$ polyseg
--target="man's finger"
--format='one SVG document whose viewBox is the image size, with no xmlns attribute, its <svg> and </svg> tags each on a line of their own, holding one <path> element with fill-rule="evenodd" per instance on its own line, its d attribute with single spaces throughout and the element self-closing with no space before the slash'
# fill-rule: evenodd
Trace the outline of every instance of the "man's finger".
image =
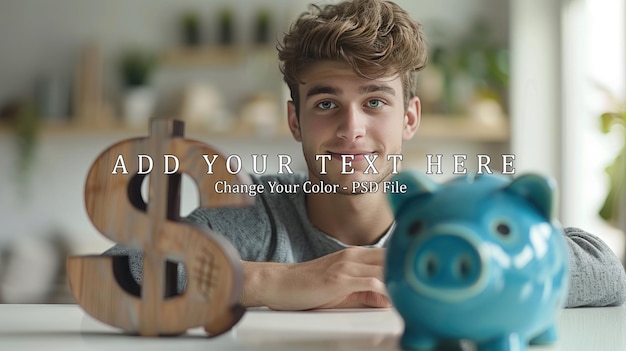
<svg viewBox="0 0 626 351">
<path fill-rule="evenodd" d="M 366 278 L 371 277 L 376 278 L 381 281 L 383 281 L 384 275 L 384 267 L 381 265 L 376 265 L 354 262 L 344 262 L 341 266 L 341 274 L 349 277 Z"/>
<path fill-rule="evenodd" d="M 385 260 L 385 254 L 386 250 L 383 248 L 372 248 L 352 247 L 354 248 L 345 249 L 339 252 L 344 255 L 345 260 L 346 259 L 353 262 L 359 262 L 367 264 L 378 265 L 383 265 Z"/>
<path fill-rule="evenodd" d="M 391 301 L 387 296 L 370 291 L 362 291 L 353 293 L 347 297 L 344 303 L 342 303 L 340 307 L 366 307 L 383 308 L 387 308 L 392 307 Z"/>
</svg>

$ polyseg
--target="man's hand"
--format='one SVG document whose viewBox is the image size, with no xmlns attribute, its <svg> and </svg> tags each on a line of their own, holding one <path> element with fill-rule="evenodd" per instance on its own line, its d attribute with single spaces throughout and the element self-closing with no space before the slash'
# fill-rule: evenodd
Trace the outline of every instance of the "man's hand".
<svg viewBox="0 0 626 351">
<path fill-rule="evenodd" d="M 379 248 L 366 248 L 355 247 L 346 249 L 306 262 L 294 264 L 269 263 L 265 262 L 244 262 L 244 292 L 242 302 L 245 307 L 264 306 L 277 310 L 303 310 L 325 308 L 369 307 L 390 307 L 392 303 L 388 299 L 383 279 L 383 270 L 385 249 Z"/>
</svg>

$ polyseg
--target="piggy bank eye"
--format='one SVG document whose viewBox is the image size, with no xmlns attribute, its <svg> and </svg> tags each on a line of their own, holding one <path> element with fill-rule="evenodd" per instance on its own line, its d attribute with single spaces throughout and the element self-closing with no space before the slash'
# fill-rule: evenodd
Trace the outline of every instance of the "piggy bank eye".
<svg viewBox="0 0 626 351">
<path fill-rule="evenodd" d="M 500 219 L 492 223 L 492 230 L 495 235 L 501 240 L 505 242 L 510 243 L 514 240 L 514 229 L 508 221 Z"/>
<path fill-rule="evenodd" d="M 511 229 L 509 225 L 507 223 L 499 222 L 500 223 L 496 223 L 495 229 L 497 234 L 503 237 L 509 237 L 511 233 Z"/>
<path fill-rule="evenodd" d="M 423 222 L 421 220 L 417 220 L 417 221 L 411 223 L 409 227 L 408 234 L 411 236 L 417 236 L 422 230 L 424 226 Z"/>
</svg>

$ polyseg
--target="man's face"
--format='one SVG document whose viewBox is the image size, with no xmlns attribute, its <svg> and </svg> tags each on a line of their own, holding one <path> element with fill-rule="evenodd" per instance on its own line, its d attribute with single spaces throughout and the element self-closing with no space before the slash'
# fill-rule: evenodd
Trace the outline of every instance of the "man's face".
<svg viewBox="0 0 626 351">
<path fill-rule="evenodd" d="M 352 193 L 352 181 L 371 181 L 380 182 L 390 177 L 394 166 L 393 160 L 388 160 L 388 155 L 400 155 L 402 151 L 402 142 L 411 138 L 415 133 L 419 119 L 419 100 L 414 99 L 409 103 L 409 107 L 405 112 L 401 80 L 398 75 L 373 80 L 360 77 L 344 64 L 329 61 L 318 63 L 309 68 L 302 76 L 303 84 L 299 84 L 300 108 L 300 116 L 295 116 L 295 107 L 290 102 L 289 111 L 289 125 L 296 140 L 301 141 L 311 180 L 317 180 L 340 185 L 339 190 L 343 193 Z M 351 166 L 343 167 L 342 155 L 351 155 L 345 162 L 351 162 Z M 315 159 L 319 155 L 330 155 L 330 160 Z M 325 175 L 322 171 L 322 162 L 325 162 Z M 352 174 L 342 174 L 342 170 L 350 172 L 354 170 Z"/>
</svg>

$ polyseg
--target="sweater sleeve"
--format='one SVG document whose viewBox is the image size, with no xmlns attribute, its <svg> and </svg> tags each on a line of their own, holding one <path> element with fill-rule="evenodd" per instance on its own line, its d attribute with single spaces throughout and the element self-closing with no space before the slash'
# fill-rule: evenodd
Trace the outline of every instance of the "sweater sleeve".
<svg viewBox="0 0 626 351">
<path fill-rule="evenodd" d="M 626 276 L 623 265 L 611 249 L 599 238 L 580 229 L 570 227 L 565 229 L 565 237 L 568 248 L 570 268 L 570 287 L 566 307 L 593 307 L 622 305 L 626 299 Z"/>
</svg>

